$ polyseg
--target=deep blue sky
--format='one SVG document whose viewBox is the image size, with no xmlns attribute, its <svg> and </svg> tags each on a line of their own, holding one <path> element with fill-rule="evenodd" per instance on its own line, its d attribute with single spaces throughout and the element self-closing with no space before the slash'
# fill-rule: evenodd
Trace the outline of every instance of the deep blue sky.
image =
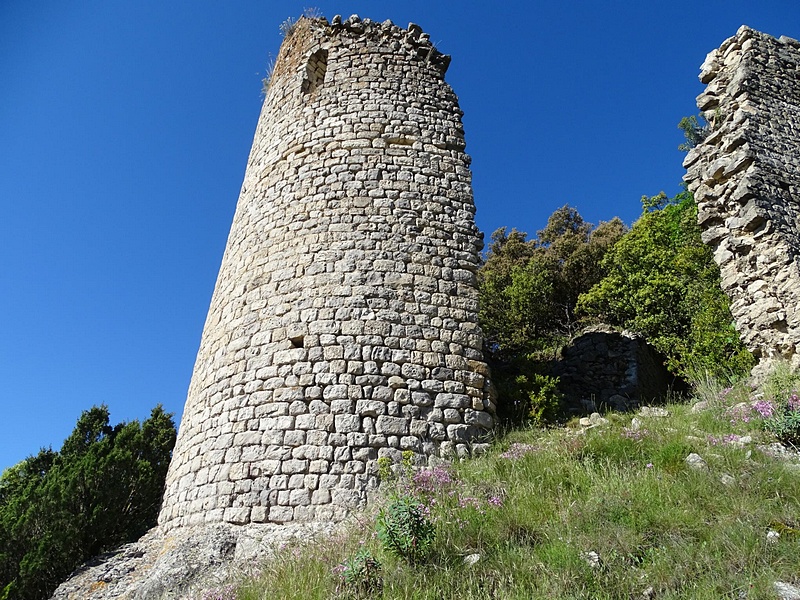
<svg viewBox="0 0 800 600">
<path fill-rule="evenodd" d="M 205 316 L 230 225 L 260 107 L 261 80 L 281 41 L 279 23 L 313 3 L 269 0 L 92 0 L 1 0 L 0 5 L 0 423 L 0 470 L 47 446 L 58 449 L 82 411 L 99 402 L 109 404 L 113 422 L 145 418 L 158 402 L 180 417 Z M 454 56 L 447 78 L 460 98 L 473 168 L 478 225 L 486 234 L 503 225 L 534 233 L 555 209 L 568 202 L 592 223 L 618 215 L 629 224 L 639 215 L 641 194 L 677 193 L 682 173 L 678 119 L 696 112 L 693 99 L 702 89 L 696 75 L 705 56 L 744 23 L 776 36 L 800 37 L 800 4 L 795 0 L 543 2 L 539 1 L 317 1 L 316 6 L 329 18 L 338 13 L 422 25 L 441 50 Z"/>
</svg>

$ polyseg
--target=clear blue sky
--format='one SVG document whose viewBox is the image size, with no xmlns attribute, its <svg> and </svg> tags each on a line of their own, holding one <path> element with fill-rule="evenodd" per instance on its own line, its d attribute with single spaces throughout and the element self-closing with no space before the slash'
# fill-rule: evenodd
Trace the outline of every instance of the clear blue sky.
<svg viewBox="0 0 800 600">
<path fill-rule="evenodd" d="M 83 409 L 106 402 L 114 422 L 145 418 L 158 402 L 180 417 L 201 332 L 235 205 L 260 107 L 261 79 L 280 44 L 279 23 L 313 3 L 275 0 L 90 0 L 1 0 L 0 5 L 0 457 L 0 470 L 49 445 L 58 450 Z M 416 21 L 453 60 L 446 77 L 460 98 L 473 168 L 478 225 L 486 234 L 503 225 L 534 233 L 555 209 L 568 202 L 592 223 L 618 215 L 629 224 L 639 215 L 641 194 L 677 193 L 682 173 L 678 119 L 696 112 L 693 99 L 702 89 L 696 74 L 705 56 L 744 23 L 776 36 L 800 37 L 800 5 L 797 0 L 623 1 L 352 1 L 315 0 L 324 16 L 353 14 L 405 25 Z"/>
</svg>

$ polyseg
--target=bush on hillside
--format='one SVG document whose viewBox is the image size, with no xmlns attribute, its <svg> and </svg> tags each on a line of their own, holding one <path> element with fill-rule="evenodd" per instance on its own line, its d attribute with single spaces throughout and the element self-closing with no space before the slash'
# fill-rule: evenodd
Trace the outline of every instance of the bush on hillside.
<svg viewBox="0 0 800 600">
<path fill-rule="evenodd" d="M 558 413 L 560 396 L 557 391 L 557 380 L 547 373 L 547 364 L 560 346 L 579 330 L 580 326 L 575 309 L 579 297 L 603 278 L 601 259 L 624 233 L 625 227 L 618 218 L 595 226 L 586 222 L 574 208 L 565 205 L 551 215 L 545 228 L 537 233 L 536 238 L 526 242 L 527 234 L 513 230 L 509 234 L 504 227 L 494 232 L 486 260 L 478 274 L 480 302 L 479 320 L 486 339 L 486 353 L 499 394 L 498 414 L 503 421 L 514 423 L 525 422 L 539 424 L 555 419 Z"/>
<path fill-rule="evenodd" d="M 717 377 L 743 376 L 753 366 L 753 359 L 741 342 L 734 326 L 728 299 L 720 288 L 720 275 L 710 249 L 701 240 L 694 199 L 688 191 L 669 199 L 662 193 L 657 196 L 643 199 L 644 213 L 631 229 L 604 257 L 603 265 L 606 275 L 590 290 L 579 298 L 577 309 L 579 314 L 639 333 L 667 358 L 667 366 L 673 373 L 694 381 L 704 372 Z"/>
<path fill-rule="evenodd" d="M 108 408 L 102 405 L 84 412 L 59 452 L 44 450 L 8 469 L 0 477 L 0 600 L 36 600 L 48 598 L 57 586 L 78 566 L 88 559 L 123 543 L 135 540 L 156 524 L 167 470 L 176 437 L 175 426 L 171 416 L 159 404 L 142 424 L 137 421 L 110 426 Z"/>
</svg>

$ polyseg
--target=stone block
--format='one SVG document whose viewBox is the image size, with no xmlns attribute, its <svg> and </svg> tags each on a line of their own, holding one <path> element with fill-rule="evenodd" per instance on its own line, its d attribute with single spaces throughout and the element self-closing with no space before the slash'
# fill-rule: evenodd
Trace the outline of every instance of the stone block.
<svg viewBox="0 0 800 600">
<path fill-rule="evenodd" d="M 269 508 L 269 521 L 277 523 L 289 522 L 293 520 L 294 512 L 292 507 L 286 506 L 273 506 Z"/>
<path fill-rule="evenodd" d="M 380 415 L 376 421 L 376 430 L 379 434 L 392 435 L 406 435 L 408 432 L 408 421 L 402 417 L 392 417 L 385 415 Z"/>
<path fill-rule="evenodd" d="M 250 515 L 251 507 L 229 507 L 224 510 L 223 521 L 238 525 L 242 525 L 250 522 Z"/>
<path fill-rule="evenodd" d="M 356 432 L 360 430 L 361 420 L 358 415 L 344 414 L 337 414 L 335 417 L 335 429 L 337 433 L 343 433 Z"/>
</svg>

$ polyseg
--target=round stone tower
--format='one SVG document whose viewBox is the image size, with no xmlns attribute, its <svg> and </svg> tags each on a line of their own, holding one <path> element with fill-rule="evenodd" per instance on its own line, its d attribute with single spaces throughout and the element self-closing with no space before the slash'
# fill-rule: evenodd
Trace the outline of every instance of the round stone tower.
<svg viewBox="0 0 800 600">
<path fill-rule="evenodd" d="M 450 58 L 438 52 L 418 26 L 401 27 L 352 17 L 345 21 L 301 18 L 287 34 L 271 75 L 234 218 L 203 333 L 169 474 L 159 522 L 164 530 L 195 524 L 339 520 L 377 484 L 376 458 L 386 456 L 398 461 L 403 450 L 413 451 L 419 463 L 431 456 L 464 455 L 482 431 L 491 427 L 493 410 L 477 319 L 476 271 L 483 239 L 475 226 L 471 179 L 457 97 L 443 79 Z"/>
</svg>

